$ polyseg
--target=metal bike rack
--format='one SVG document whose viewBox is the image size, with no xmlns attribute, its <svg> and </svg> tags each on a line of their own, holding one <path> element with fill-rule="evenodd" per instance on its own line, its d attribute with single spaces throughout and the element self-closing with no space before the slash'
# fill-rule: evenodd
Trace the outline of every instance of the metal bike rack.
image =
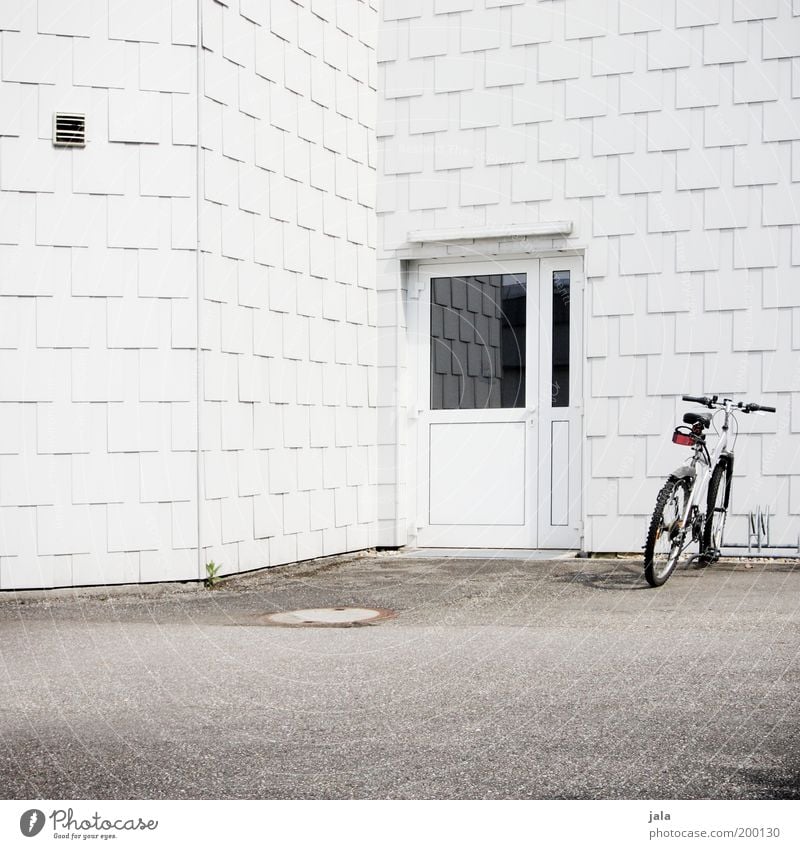
<svg viewBox="0 0 800 849">
<path fill-rule="evenodd" d="M 770 516 L 769 505 L 763 507 L 759 507 L 754 511 L 750 511 L 748 515 L 748 543 L 723 543 L 722 549 L 737 548 L 746 548 L 748 556 L 755 554 L 762 557 L 784 557 L 789 556 L 784 554 L 769 554 L 765 549 L 772 551 L 779 550 L 790 550 L 800 556 L 800 531 L 798 535 L 796 544 L 770 544 Z"/>
</svg>

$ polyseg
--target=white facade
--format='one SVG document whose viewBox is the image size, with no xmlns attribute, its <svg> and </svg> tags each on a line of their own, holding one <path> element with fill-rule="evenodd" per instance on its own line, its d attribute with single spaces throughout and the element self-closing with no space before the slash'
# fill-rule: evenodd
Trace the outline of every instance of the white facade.
<svg viewBox="0 0 800 849">
<path fill-rule="evenodd" d="M 0 589 L 201 578 L 208 560 L 222 565 L 223 574 L 375 545 L 376 480 L 375 293 L 375 8 L 357 1 L 209 2 L 150 0 L 64 3 L 5 0 L 0 6 L 0 444 Z M 85 149 L 56 149 L 50 142 L 55 111 L 86 113 L 88 142 Z M 198 7 L 202 14 L 202 49 L 197 48 Z"/>
<path fill-rule="evenodd" d="M 686 406 L 680 394 L 720 394 L 777 406 L 776 417 L 741 416 L 729 540 L 747 542 L 745 513 L 763 504 L 772 509 L 772 542 L 797 542 L 800 508 L 800 114 L 800 4 L 786 0 L 544 0 L 443 0 L 412 2 L 384 2 L 379 47 L 380 77 L 378 211 L 381 298 L 402 291 L 411 312 L 419 288 L 418 262 L 463 256 L 461 273 L 468 274 L 472 259 L 492 260 L 500 270 L 506 258 L 579 255 L 584 261 L 583 351 L 582 452 L 571 461 L 581 465 L 582 547 L 590 551 L 637 551 L 643 543 L 645 523 L 662 480 L 684 457 L 669 437 Z M 399 418 L 398 500 L 403 507 L 398 543 L 416 537 L 429 522 L 419 490 L 419 407 L 426 399 L 414 389 L 414 376 L 401 360 L 408 406 Z M 571 222 L 568 237 L 497 237 L 505 228 L 532 223 Z M 460 226 L 487 237 L 442 243 L 437 234 Z M 400 352 L 417 346 L 400 323 Z"/>
<path fill-rule="evenodd" d="M 659 482 L 684 456 L 668 439 L 682 412 L 681 393 L 728 394 L 777 406 L 776 417 L 742 417 L 730 533 L 744 542 L 746 511 L 769 504 L 774 542 L 796 540 L 800 505 L 800 3 L 794 0 L 390 0 L 280 0 L 108 0 L 102 3 L 4 0 L 0 14 L 0 589 L 200 578 L 211 559 L 226 573 L 381 545 L 415 544 L 425 531 L 423 427 L 428 341 L 417 333 L 432 262 L 468 276 L 473 260 L 528 269 L 528 293 L 538 292 L 543 267 L 562 260 L 574 264 L 572 415 L 578 447 L 571 452 L 570 518 L 586 551 L 637 551 Z M 85 149 L 57 149 L 51 143 L 53 113 L 86 113 L 88 142 Z M 525 420 L 542 426 L 538 408 Z"/>
</svg>

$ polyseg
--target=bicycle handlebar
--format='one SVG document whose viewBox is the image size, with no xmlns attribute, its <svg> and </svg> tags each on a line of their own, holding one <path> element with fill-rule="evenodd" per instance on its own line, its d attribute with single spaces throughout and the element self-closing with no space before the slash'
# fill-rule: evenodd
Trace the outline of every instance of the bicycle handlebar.
<svg viewBox="0 0 800 849">
<path fill-rule="evenodd" d="M 729 399 L 724 399 L 723 403 L 719 403 L 716 395 L 711 397 L 683 395 L 682 400 L 698 403 L 711 408 L 724 406 L 724 401 Z M 738 402 L 735 407 L 746 413 L 758 411 L 776 413 L 776 408 L 769 406 L 750 403 Z"/>
</svg>

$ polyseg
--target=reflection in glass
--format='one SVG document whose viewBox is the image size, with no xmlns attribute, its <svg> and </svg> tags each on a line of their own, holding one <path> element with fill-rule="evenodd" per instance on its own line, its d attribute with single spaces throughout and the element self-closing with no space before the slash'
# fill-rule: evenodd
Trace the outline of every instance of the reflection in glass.
<svg viewBox="0 0 800 849">
<path fill-rule="evenodd" d="M 554 271 L 553 276 L 552 330 L 552 407 L 569 407 L 570 327 L 570 271 Z"/>
<path fill-rule="evenodd" d="M 525 407 L 526 274 L 498 274 L 492 275 L 433 278 L 432 283 L 431 314 L 431 409 L 464 409 Z"/>
</svg>

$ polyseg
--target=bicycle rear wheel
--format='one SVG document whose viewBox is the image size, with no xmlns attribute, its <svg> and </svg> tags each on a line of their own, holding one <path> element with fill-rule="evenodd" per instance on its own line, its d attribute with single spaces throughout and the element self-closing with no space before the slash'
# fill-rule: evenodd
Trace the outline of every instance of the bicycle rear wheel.
<svg viewBox="0 0 800 849">
<path fill-rule="evenodd" d="M 730 470 L 726 462 L 722 461 L 717 464 L 713 471 L 708 491 L 706 519 L 703 531 L 702 542 L 702 554 L 699 561 L 704 566 L 715 561 L 719 558 L 727 512 L 726 500 Z"/>
<path fill-rule="evenodd" d="M 687 479 L 668 479 L 658 494 L 645 545 L 644 564 L 644 572 L 646 580 L 651 587 L 662 586 L 670 576 L 678 564 L 683 548 L 682 518 L 690 495 L 690 487 Z"/>
</svg>

